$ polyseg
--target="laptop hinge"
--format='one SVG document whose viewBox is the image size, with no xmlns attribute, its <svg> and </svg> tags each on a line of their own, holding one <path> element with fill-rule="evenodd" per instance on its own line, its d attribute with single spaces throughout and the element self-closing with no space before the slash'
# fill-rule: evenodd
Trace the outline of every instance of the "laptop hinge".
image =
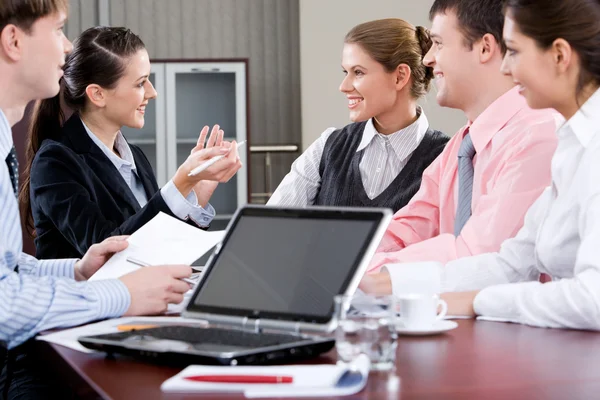
<svg viewBox="0 0 600 400">
<path fill-rule="evenodd" d="M 242 329 L 249 330 L 258 333 L 262 332 L 265 328 L 261 324 L 261 319 L 259 318 L 252 320 L 246 316 L 242 320 Z M 292 331 L 293 333 L 300 334 L 301 329 L 300 322 L 295 322 L 291 330 L 290 328 L 284 330 L 288 331 Z M 268 324 L 266 329 L 277 329 L 273 327 L 269 328 Z"/>
<path fill-rule="evenodd" d="M 242 319 L 242 329 L 246 330 L 250 330 L 256 333 L 257 333 L 261 332 L 260 323 L 260 319 L 254 319 L 253 322 L 246 316 Z"/>
</svg>

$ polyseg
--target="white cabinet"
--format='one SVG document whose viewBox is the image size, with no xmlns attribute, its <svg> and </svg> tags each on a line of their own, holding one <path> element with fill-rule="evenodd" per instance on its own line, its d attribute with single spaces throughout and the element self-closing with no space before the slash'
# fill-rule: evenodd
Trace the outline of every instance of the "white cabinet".
<svg viewBox="0 0 600 400">
<path fill-rule="evenodd" d="M 140 146 L 145 153 L 155 170 L 159 186 L 165 184 L 174 174 L 179 166 L 188 156 L 195 145 L 202 127 L 219 124 L 224 131 L 226 140 L 247 140 L 247 108 L 246 61 L 229 61 L 225 62 L 153 62 L 150 78 L 158 93 L 157 99 L 148 104 L 145 115 L 145 125 L 142 130 L 123 128 L 123 133 L 130 143 Z M 229 182 L 219 185 L 210 201 L 217 211 L 217 216 L 210 226 L 216 229 L 224 228 L 234 211 L 248 201 L 248 155 L 249 143 L 239 150 L 243 167 Z"/>
</svg>

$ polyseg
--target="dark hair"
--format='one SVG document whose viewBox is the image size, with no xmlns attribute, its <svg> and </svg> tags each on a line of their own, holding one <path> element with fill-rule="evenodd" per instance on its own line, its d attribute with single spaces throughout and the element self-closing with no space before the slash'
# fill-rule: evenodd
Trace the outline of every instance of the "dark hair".
<svg viewBox="0 0 600 400">
<path fill-rule="evenodd" d="M 68 11 L 68 0 L 0 0 L 0 33 L 8 24 L 13 24 L 28 33 L 29 33 L 34 22 L 39 19 L 59 11 Z"/>
<path fill-rule="evenodd" d="M 433 69 L 423 64 L 423 58 L 433 43 L 427 29 L 423 27 L 415 27 L 409 23 L 399 18 L 390 18 L 371 21 L 356 26 L 349 31 L 345 38 L 345 43 L 360 45 L 374 60 L 383 65 L 388 72 L 393 72 L 401 63 L 409 66 L 411 70 L 412 80 L 411 95 L 417 99 L 426 94 L 429 89 L 430 83 L 433 76 Z"/>
<path fill-rule="evenodd" d="M 515 22 L 521 32 L 525 35 L 533 39 L 540 48 L 545 50 L 551 47 L 555 40 L 561 38 L 567 41 L 581 59 L 581 72 L 578 83 L 577 92 L 579 93 L 590 82 L 600 83 L 600 0 L 507 0 L 505 11 Z"/>
<path fill-rule="evenodd" d="M 458 26 L 465 39 L 467 47 L 472 48 L 474 43 L 481 39 L 486 34 L 492 34 L 501 47 L 502 54 L 506 53 L 506 47 L 502 37 L 504 21 L 503 8 L 505 0 L 435 0 L 430 10 L 429 15 L 431 21 L 437 14 L 445 14 L 450 11 L 456 14 L 458 22 Z"/>
<path fill-rule="evenodd" d="M 95 84 L 108 89 L 114 88 L 119 80 L 124 75 L 127 64 L 127 59 L 145 47 L 141 39 L 128 29 L 119 27 L 93 27 L 83 32 L 73 43 L 73 50 L 67 57 L 63 68 L 64 74 L 61 80 L 61 89 L 59 94 L 53 98 L 37 101 L 33 111 L 29 128 L 26 150 L 26 162 L 23 185 L 20 191 L 21 213 L 27 231 L 34 235 L 34 227 L 30 197 L 30 180 L 31 168 L 34 158 L 42 143 L 46 139 L 58 139 L 61 134 L 61 128 L 64 121 L 64 115 L 61 109 L 61 98 L 72 111 L 79 112 L 84 109 L 87 101 L 86 89 L 88 85 Z"/>
</svg>

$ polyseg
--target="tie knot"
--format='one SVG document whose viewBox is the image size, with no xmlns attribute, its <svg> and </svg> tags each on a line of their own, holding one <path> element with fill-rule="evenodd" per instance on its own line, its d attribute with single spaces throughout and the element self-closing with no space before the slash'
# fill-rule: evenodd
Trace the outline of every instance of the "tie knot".
<svg viewBox="0 0 600 400">
<path fill-rule="evenodd" d="M 467 133 L 463 139 L 458 152 L 458 157 L 465 157 L 470 159 L 474 159 L 473 158 L 476 152 L 469 133 Z"/>
</svg>

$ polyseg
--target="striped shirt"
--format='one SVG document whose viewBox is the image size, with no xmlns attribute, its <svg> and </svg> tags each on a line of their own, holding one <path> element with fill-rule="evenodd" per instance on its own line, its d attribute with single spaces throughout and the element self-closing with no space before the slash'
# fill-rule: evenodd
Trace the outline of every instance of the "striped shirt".
<svg viewBox="0 0 600 400">
<path fill-rule="evenodd" d="M 364 129 L 361 142 L 355 152 L 365 151 L 359 166 L 363 186 L 369 198 L 373 199 L 383 192 L 403 169 L 413 152 L 419 145 L 430 125 L 424 113 L 419 107 L 417 120 L 407 127 L 388 135 L 378 133 L 371 118 L 367 123 Z M 326 141 L 337 128 L 328 128 L 292 165 L 291 170 L 284 178 L 266 205 L 290 207 L 288 206 L 306 206 L 314 204 L 315 199 L 321 184 L 321 178 L 319 168 Z"/>
<path fill-rule="evenodd" d="M 14 348 L 40 332 L 51 328 L 74 326 L 94 320 L 120 316 L 130 307 L 130 296 L 126 287 L 120 280 L 110 280 L 91 282 L 75 282 L 74 277 L 75 259 L 49 260 L 38 260 L 22 252 L 22 234 L 17 201 L 13 190 L 7 165 L 4 161 L 13 147 L 12 132 L 4 113 L 0 109 L 0 341 L 4 342 L 8 348 Z M 14 272 L 18 265 L 19 273 Z"/>
<path fill-rule="evenodd" d="M 121 156 L 119 157 L 112 151 L 91 131 L 83 121 L 81 121 L 90 138 L 108 158 L 118 171 L 142 208 L 147 204 L 148 198 L 142 183 L 138 175 L 132 152 L 127 142 L 121 132 L 118 133 L 115 141 L 114 146 Z M 216 213 L 212 205 L 209 203 L 206 209 L 199 205 L 196 194 L 193 190 L 185 197 L 181 194 L 175 186 L 171 179 L 161 190 L 161 195 L 166 204 L 174 215 L 183 220 L 190 218 L 200 226 L 208 226 L 214 217 Z"/>
</svg>

